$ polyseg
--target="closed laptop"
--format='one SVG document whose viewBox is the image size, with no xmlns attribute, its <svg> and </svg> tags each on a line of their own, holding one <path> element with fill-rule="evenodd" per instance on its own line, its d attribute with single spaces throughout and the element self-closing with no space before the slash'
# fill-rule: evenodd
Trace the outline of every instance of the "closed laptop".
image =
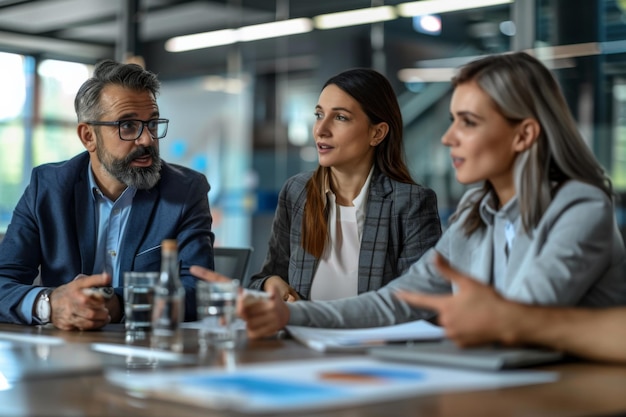
<svg viewBox="0 0 626 417">
<path fill-rule="evenodd" d="M 563 354 L 557 351 L 529 348 L 519 348 L 496 346 L 487 346 L 468 348 L 460 348 L 448 341 L 441 342 L 428 342 L 403 345 L 390 345 L 372 348 L 368 350 L 369 354 L 380 359 L 418 363 L 490 370 L 508 369 L 526 367 L 553 362 L 563 359 Z"/>
</svg>

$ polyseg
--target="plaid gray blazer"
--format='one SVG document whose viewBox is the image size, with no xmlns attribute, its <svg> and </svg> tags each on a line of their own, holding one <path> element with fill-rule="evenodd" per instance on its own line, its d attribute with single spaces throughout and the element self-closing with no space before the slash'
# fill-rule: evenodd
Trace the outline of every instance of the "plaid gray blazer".
<svg viewBox="0 0 626 417">
<path fill-rule="evenodd" d="M 358 286 L 359 293 L 378 289 L 402 274 L 430 248 L 435 245 L 441 235 L 441 228 L 435 193 L 430 189 L 419 185 L 402 183 L 392 180 L 375 168 L 371 179 L 359 257 Z M 280 193 L 269 242 L 267 255 L 261 271 L 250 278 L 249 288 L 261 289 L 265 280 L 272 275 L 278 275 L 286 281 L 305 299 L 309 298 L 312 281 L 319 260 L 304 250 L 301 245 L 303 212 L 306 200 L 305 184 L 313 174 L 313 171 L 295 175 L 287 180 Z"/>
</svg>

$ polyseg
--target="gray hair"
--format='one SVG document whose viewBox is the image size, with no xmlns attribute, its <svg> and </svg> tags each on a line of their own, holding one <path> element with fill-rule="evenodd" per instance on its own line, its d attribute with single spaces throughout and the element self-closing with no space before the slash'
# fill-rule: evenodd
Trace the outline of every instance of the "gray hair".
<svg viewBox="0 0 626 417">
<path fill-rule="evenodd" d="M 159 91 L 160 83 L 155 74 L 147 70 L 136 64 L 124 64 L 116 62 L 112 60 L 105 60 L 96 64 L 92 77 L 87 80 L 80 88 L 75 98 L 74 105 L 79 122 L 90 120 L 97 120 L 105 112 L 100 105 L 100 96 L 103 88 L 109 85 L 119 85 L 126 88 L 141 91 L 148 90 L 156 97 Z"/>
<path fill-rule="evenodd" d="M 537 120 L 540 125 L 540 134 L 533 145 L 516 158 L 514 170 L 514 179 L 524 231 L 528 232 L 537 225 L 561 184 L 570 179 L 581 181 L 598 187 L 611 198 L 612 194 L 611 181 L 583 139 L 560 88 L 552 73 L 537 59 L 524 52 L 493 55 L 476 60 L 462 67 L 452 81 L 454 87 L 473 80 L 491 98 L 502 115 L 513 123 L 529 118 Z M 478 212 L 480 198 L 458 209 L 456 215 L 469 207 L 471 211 L 464 224 L 465 231 L 469 234 L 484 226 Z M 482 197 L 493 191 L 492 185 L 485 181 Z"/>
</svg>

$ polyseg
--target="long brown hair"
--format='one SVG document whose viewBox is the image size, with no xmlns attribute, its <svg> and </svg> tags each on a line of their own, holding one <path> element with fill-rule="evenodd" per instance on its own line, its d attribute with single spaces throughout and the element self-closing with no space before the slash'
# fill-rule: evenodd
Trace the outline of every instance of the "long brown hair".
<svg viewBox="0 0 626 417">
<path fill-rule="evenodd" d="M 345 71 L 330 78 L 324 85 L 322 90 L 329 85 L 335 85 L 357 101 L 373 125 L 384 121 L 390 126 L 386 137 L 375 149 L 374 163 L 381 172 L 397 182 L 415 184 L 406 163 L 403 141 L 403 125 L 401 111 L 393 88 L 385 76 L 375 70 L 364 68 L 356 68 Z M 324 185 L 324 177 L 330 177 L 330 168 L 319 166 L 308 181 L 306 187 L 307 199 L 305 204 L 302 231 L 302 245 L 305 250 L 317 258 L 321 257 L 328 239 L 328 209 L 325 204 Z"/>
</svg>

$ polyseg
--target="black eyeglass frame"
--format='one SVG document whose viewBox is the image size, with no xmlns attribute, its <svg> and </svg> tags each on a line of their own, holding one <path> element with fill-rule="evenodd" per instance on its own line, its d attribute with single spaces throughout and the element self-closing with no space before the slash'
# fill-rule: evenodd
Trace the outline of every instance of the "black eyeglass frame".
<svg viewBox="0 0 626 417">
<path fill-rule="evenodd" d="M 118 135 L 120 140 L 127 141 L 135 141 L 140 138 L 143 133 L 144 129 L 149 123 L 153 122 L 157 122 L 157 124 L 165 123 L 165 130 L 161 136 L 154 136 L 148 128 L 149 135 L 154 139 L 161 139 L 165 137 L 168 131 L 169 119 L 161 118 L 156 118 L 145 121 L 137 119 L 127 119 L 115 121 L 85 121 L 85 123 L 89 125 L 108 126 L 118 126 Z M 127 122 L 136 122 L 140 123 L 140 128 L 137 135 L 134 139 L 126 139 L 122 137 L 121 124 Z"/>
</svg>

